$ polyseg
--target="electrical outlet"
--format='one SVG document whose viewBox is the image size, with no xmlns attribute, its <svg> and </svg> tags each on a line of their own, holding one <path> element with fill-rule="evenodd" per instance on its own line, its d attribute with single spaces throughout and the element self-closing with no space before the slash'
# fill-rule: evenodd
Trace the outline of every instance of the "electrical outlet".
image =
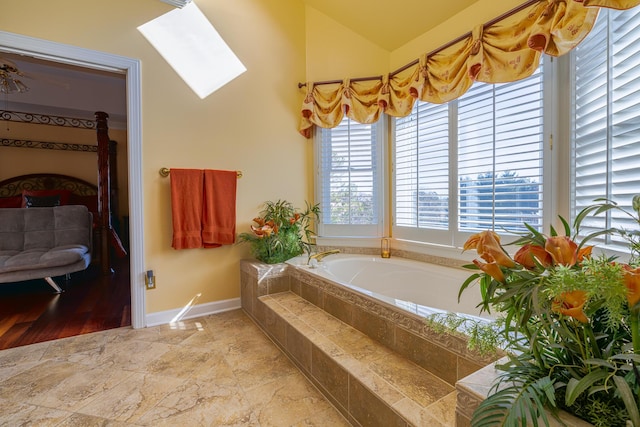
<svg viewBox="0 0 640 427">
<path fill-rule="evenodd" d="M 156 287 L 156 278 L 153 274 L 153 270 L 149 270 L 146 272 L 145 279 L 145 285 L 147 290 L 155 289 Z"/>
</svg>

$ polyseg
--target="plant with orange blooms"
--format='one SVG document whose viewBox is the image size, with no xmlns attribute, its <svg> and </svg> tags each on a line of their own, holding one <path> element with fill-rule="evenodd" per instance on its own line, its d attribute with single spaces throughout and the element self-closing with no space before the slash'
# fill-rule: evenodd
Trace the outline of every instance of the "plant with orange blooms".
<svg viewBox="0 0 640 427">
<path fill-rule="evenodd" d="M 251 244 L 251 253 L 259 260 L 268 264 L 280 263 L 306 252 L 310 252 L 312 244 L 311 240 L 313 233 L 312 228 L 319 215 L 319 205 L 310 206 L 307 202 L 305 211 L 299 211 L 288 201 L 279 200 L 275 202 L 270 201 L 264 202 L 264 207 L 259 216 L 253 219 L 254 224 L 250 225 L 251 231 L 239 234 L 239 241 Z"/>
<path fill-rule="evenodd" d="M 615 204 L 605 200 L 584 209 L 571 226 L 560 216 L 565 235 L 561 235 L 552 227 L 548 236 L 525 224 L 530 232 L 511 243 L 519 248 L 511 257 L 504 248 L 497 233 L 487 230 L 470 237 L 464 246 L 464 250 L 475 249 L 479 258 L 466 267 L 476 271 L 462 285 L 460 294 L 478 282 L 482 299 L 481 310 L 500 313 L 498 332 L 508 354 L 508 361 L 498 366 L 502 372 L 488 397 L 475 411 L 472 426 L 510 426 L 548 424 L 548 412 L 554 416 L 562 408 L 597 426 L 618 427 L 640 426 L 640 234 L 626 230 L 606 229 L 581 237 L 580 224 L 589 215 L 598 215 L 613 208 L 630 215 Z M 629 240 L 631 258 L 625 264 L 603 255 L 592 256 L 594 247 L 588 244 L 602 234 L 618 233 Z M 639 225 L 640 197 L 633 201 L 638 208 L 633 216 Z"/>
</svg>

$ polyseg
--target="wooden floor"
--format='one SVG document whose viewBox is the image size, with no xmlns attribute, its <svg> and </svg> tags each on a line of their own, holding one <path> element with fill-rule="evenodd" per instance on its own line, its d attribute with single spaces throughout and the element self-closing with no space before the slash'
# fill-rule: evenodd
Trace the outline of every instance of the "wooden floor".
<svg viewBox="0 0 640 427">
<path fill-rule="evenodd" d="M 114 273 L 108 277 L 100 274 L 98 265 L 92 265 L 84 272 L 72 274 L 69 282 L 65 283 L 64 277 L 54 279 L 65 291 L 59 295 L 43 280 L 38 280 L 0 284 L 0 350 L 45 341 L 131 325 L 131 315 L 129 265 L 129 258 L 114 259 Z"/>
</svg>

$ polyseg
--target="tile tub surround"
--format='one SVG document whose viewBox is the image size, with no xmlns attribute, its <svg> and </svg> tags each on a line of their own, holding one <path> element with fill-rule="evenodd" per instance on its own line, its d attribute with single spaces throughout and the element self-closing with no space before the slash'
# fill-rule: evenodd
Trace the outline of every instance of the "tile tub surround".
<svg viewBox="0 0 640 427">
<path fill-rule="evenodd" d="M 464 337 L 436 333 L 427 326 L 422 318 L 364 295 L 358 294 L 341 286 L 320 279 L 306 272 L 287 266 L 270 266 L 253 260 L 242 260 L 241 265 L 241 294 L 242 306 L 253 319 L 295 360 L 287 346 L 297 352 L 294 341 L 302 342 L 309 348 L 313 360 L 313 354 L 320 355 L 314 348 L 322 349 L 322 345 L 312 341 L 312 337 L 323 336 L 317 329 L 323 323 L 334 323 L 330 320 L 309 323 L 291 316 L 300 314 L 286 307 L 285 314 L 278 307 L 284 305 L 276 294 L 290 291 L 289 295 L 303 297 L 298 299 L 312 304 L 303 307 L 312 307 L 325 313 L 327 319 L 339 320 L 342 328 L 350 329 L 363 335 L 367 339 L 382 345 L 386 351 L 411 363 L 416 372 L 424 370 L 451 387 L 460 379 L 490 363 L 491 359 L 482 357 L 468 350 Z M 348 416 L 354 416 L 345 408 L 335 404 L 341 398 L 329 395 L 331 401 Z M 405 415 L 404 419 L 411 425 L 425 425 L 416 421 L 415 415 Z M 421 405 L 413 405 L 420 413 L 429 415 Z M 350 378 L 352 366 L 341 366 Z M 320 381 L 311 374 L 300 367 L 314 382 Z M 327 395 L 327 387 L 320 386 L 321 390 Z M 367 385 L 362 389 L 371 392 L 371 388 Z M 351 351 L 347 347 L 341 350 Z M 400 410 L 394 406 L 396 413 Z"/>
</svg>

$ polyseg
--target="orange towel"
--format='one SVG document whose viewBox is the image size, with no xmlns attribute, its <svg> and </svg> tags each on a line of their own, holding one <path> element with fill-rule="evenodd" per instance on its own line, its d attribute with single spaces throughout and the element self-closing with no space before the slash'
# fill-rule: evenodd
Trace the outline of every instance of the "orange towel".
<svg viewBox="0 0 640 427">
<path fill-rule="evenodd" d="M 180 249 L 199 248 L 203 246 L 202 239 L 202 223 L 201 221 L 203 209 L 203 170 L 181 169 L 170 169 L 173 234 L 172 247 L 175 249 Z"/>
<path fill-rule="evenodd" d="M 236 195 L 237 175 L 236 171 L 209 170 L 204 170 L 204 198 L 202 218 L 202 239 L 204 248 L 233 244 L 235 240 L 236 216 Z"/>
</svg>

